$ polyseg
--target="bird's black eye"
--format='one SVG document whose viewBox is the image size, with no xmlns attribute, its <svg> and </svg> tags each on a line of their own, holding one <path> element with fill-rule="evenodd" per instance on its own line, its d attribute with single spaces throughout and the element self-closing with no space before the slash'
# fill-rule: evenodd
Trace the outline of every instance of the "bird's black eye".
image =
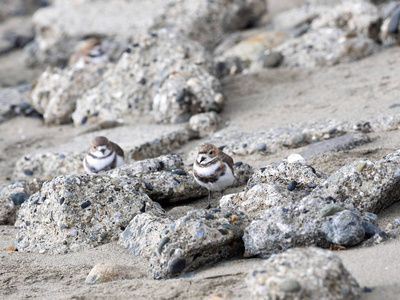
<svg viewBox="0 0 400 300">
<path fill-rule="evenodd" d="M 209 154 L 210 155 L 214 155 L 214 151 L 210 151 Z"/>
</svg>

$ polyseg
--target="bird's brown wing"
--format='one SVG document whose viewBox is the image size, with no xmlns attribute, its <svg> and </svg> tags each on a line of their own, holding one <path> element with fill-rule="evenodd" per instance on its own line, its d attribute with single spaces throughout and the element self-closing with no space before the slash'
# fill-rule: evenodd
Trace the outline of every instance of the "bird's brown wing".
<svg viewBox="0 0 400 300">
<path fill-rule="evenodd" d="M 124 151 L 116 144 L 110 141 L 109 143 L 113 146 L 114 150 L 116 153 L 118 155 L 124 158 Z"/>
<path fill-rule="evenodd" d="M 221 151 L 220 154 L 222 161 L 228 165 L 231 169 L 233 173 L 233 167 L 234 163 L 233 158 Z"/>
</svg>

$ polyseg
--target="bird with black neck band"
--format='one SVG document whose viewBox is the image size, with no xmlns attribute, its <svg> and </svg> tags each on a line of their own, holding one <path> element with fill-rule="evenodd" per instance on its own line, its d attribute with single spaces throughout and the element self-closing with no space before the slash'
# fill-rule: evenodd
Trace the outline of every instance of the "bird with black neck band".
<svg viewBox="0 0 400 300">
<path fill-rule="evenodd" d="M 85 171 L 89 174 L 93 173 L 97 173 L 101 171 L 105 171 L 110 170 L 123 165 L 124 163 L 124 153 L 122 149 L 116 144 L 110 141 L 104 136 L 98 136 L 93 139 L 83 161 Z"/>
<path fill-rule="evenodd" d="M 210 200 L 211 196 L 211 191 L 223 191 L 227 187 L 233 184 L 235 178 L 233 168 L 234 163 L 232 158 L 214 145 L 212 144 L 204 144 L 199 147 L 197 156 L 193 166 L 194 178 L 198 184 L 208 189 L 209 194 L 208 197 L 208 204 L 207 209 L 211 208 Z"/>
</svg>

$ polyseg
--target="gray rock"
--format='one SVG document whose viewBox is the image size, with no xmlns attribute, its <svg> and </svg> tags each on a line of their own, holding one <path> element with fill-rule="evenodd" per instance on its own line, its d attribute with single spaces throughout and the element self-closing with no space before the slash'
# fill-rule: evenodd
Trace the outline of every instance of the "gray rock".
<svg viewBox="0 0 400 300">
<path fill-rule="evenodd" d="M 225 199 L 220 202 L 221 207 L 232 207 L 243 211 L 250 216 L 257 219 L 263 211 L 276 207 L 281 207 L 285 209 L 300 200 L 314 189 L 314 187 L 323 182 L 326 177 L 325 175 L 308 166 L 300 164 L 289 164 L 286 162 L 280 162 L 270 166 L 266 167 L 256 172 L 248 181 L 245 191 L 240 193 L 229 199 Z M 289 191 L 286 186 L 295 179 L 297 183 L 295 191 Z"/>
<path fill-rule="evenodd" d="M 183 1 L 174 1 L 169 5 L 165 11 L 155 22 L 155 27 L 163 27 L 172 28 L 175 32 L 180 32 L 192 39 L 198 41 L 209 50 L 213 49 L 216 45 L 220 43 L 225 34 L 236 31 L 256 22 L 266 11 L 266 2 L 262 0 L 251 0 L 241 1 L 237 0 L 226 2 L 221 0 L 210 2 L 201 2 L 194 0 L 187 0 Z"/>
<path fill-rule="evenodd" d="M 321 217 L 327 217 L 336 214 L 336 213 L 341 211 L 344 209 L 341 206 L 331 203 L 322 208 L 320 212 Z"/>
<path fill-rule="evenodd" d="M 79 42 L 89 37 L 101 37 L 109 43 L 120 44 L 124 44 L 138 32 L 145 31 L 153 24 L 153 18 L 161 13 L 166 5 L 165 1 L 159 0 L 140 0 L 138 1 L 79 1 L 79 3 L 75 3 L 71 1 L 57 1 L 56 5 L 40 9 L 33 14 L 33 21 L 37 34 L 35 40 L 35 45 L 32 45 L 29 52 L 31 64 L 41 65 L 44 64 L 61 65 L 65 64 Z M 112 56 L 112 49 L 109 49 L 107 55 Z M 135 15 L 134 19 L 131 15 Z"/>
<path fill-rule="evenodd" d="M 124 247 L 128 248 L 131 253 L 149 260 L 152 273 L 156 279 L 173 277 L 196 269 L 201 266 L 217 262 L 222 259 L 238 255 L 243 249 L 241 237 L 242 229 L 247 223 L 247 217 L 240 213 L 230 210 L 214 210 L 199 210 L 189 211 L 186 215 L 174 220 L 169 217 L 158 217 L 147 213 L 136 216 L 121 235 L 120 242 Z"/>
<path fill-rule="evenodd" d="M 13 225 L 16 217 L 16 213 L 20 207 L 22 203 L 26 201 L 30 196 L 40 190 L 43 183 L 43 181 L 36 179 L 31 180 L 33 181 L 26 181 L 22 180 L 11 183 L 0 187 L 0 225 Z"/>
<path fill-rule="evenodd" d="M 312 21 L 311 26 L 312 31 L 322 28 L 339 28 L 356 36 L 364 36 L 377 41 L 379 31 L 380 17 L 378 9 L 375 5 L 366 1 L 344 1 L 333 8 L 328 10 Z"/>
<path fill-rule="evenodd" d="M 400 168 L 399 163 L 400 155 L 400 151 L 396 151 L 385 156 L 381 159 L 373 162 L 366 160 L 355 161 L 346 165 L 333 174 L 324 182 L 322 186 L 314 190 L 310 196 L 322 198 L 331 197 L 340 201 L 348 208 L 377 214 L 384 209 L 389 207 L 400 200 L 399 190 L 400 178 Z"/>
<path fill-rule="evenodd" d="M 331 66 L 341 63 L 351 62 L 369 56 L 376 52 L 379 48 L 375 41 L 365 36 L 361 35 L 350 38 L 345 30 L 335 27 L 322 27 L 317 29 L 308 31 L 307 33 L 299 37 L 291 39 L 272 50 L 281 53 L 285 58 L 282 64 L 284 67 L 293 68 L 299 67 L 308 69 L 320 67 Z M 339 45 L 336 41 L 340 41 Z"/>
<path fill-rule="evenodd" d="M 44 120 L 47 125 L 63 124 L 72 122 L 72 114 L 76 107 L 76 100 L 87 90 L 93 87 L 99 83 L 103 73 L 107 70 L 107 65 L 103 64 L 89 65 L 82 69 L 64 68 L 66 69 L 52 68 L 48 68 L 38 79 L 31 91 L 29 99 L 33 108 L 43 115 Z"/>
<path fill-rule="evenodd" d="M 279 66 L 284 58 L 282 54 L 277 52 L 267 52 L 269 53 L 264 54 L 261 59 L 262 59 L 262 63 L 264 68 L 275 68 Z"/>
<path fill-rule="evenodd" d="M 216 112 L 207 112 L 209 113 L 205 113 L 197 114 L 192 116 L 189 121 L 189 125 L 191 129 L 192 130 L 198 133 L 199 137 L 205 137 L 210 135 L 215 132 L 218 128 L 219 123 L 221 122 L 221 118 L 219 116 Z"/>
<path fill-rule="evenodd" d="M 363 144 L 370 143 L 370 138 L 366 134 L 362 133 L 352 133 L 354 134 L 349 134 L 333 138 L 328 140 L 310 144 L 302 151 L 299 153 L 306 159 L 318 156 L 324 153 L 330 152 L 334 152 L 351 149 Z"/>
<path fill-rule="evenodd" d="M 16 248 L 25 251 L 44 253 L 66 253 L 94 247 L 116 240 L 121 232 L 137 214 L 151 211 L 153 214 L 163 215 L 164 211 L 158 204 L 153 202 L 148 196 L 137 191 L 130 183 L 105 175 L 57 176 L 50 181 L 45 182 L 40 192 L 34 194 L 22 205 L 17 217 L 16 225 L 19 229 L 16 239 Z"/>
<path fill-rule="evenodd" d="M 265 151 L 266 149 L 266 144 L 264 143 L 257 143 L 255 146 L 256 150 L 261 151 Z"/>
<path fill-rule="evenodd" d="M 346 210 L 334 215 L 331 221 L 323 223 L 321 229 L 324 234 L 326 239 L 332 243 L 341 245 L 346 246 L 354 246 L 360 243 L 364 240 L 365 236 L 365 231 L 363 225 L 362 219 L 358 215 L 350 211 Z"/>
<path fill-rule="evenodd" d="M 144 274 L 141 274 L 136 268 L 128 266 L 109 263 L 102 263 L 95 265 L 86 278 L 85 283 L 89 285 L 96 284 L 113 281 L 129 279 L 135 279 L 139 278 L 144 277 Z"/>
<path fill-rule="evenodd" d="M 274 153 L 280 150 L 290 148 L 296 148 L 310 144 L 315 144 L 316 149 L 311 146 L 305 150 L 310 151 L 309 155 L 316 155 L 321 152 L 326 151 L 335 151 L 349 149 L 368 142 L 369 138 L 361 133 L 389 131 L 397 130 L 400 119 L 400 114 L 395 114 L 382 117 L 378 117 L 367 120 L 360 120 L 356 122 L 339 121 L 333 120 L 311 121 L 303 123 L 293 124 L 289 124 L 285 127 L 273 128 L 269 130 L 261 131 L 244 132 L 240 131 L 231 131 L 227 128 L 217 131 L 210 139 L 210 143 L 225 146 L 224 150 L 227 154 L 239 156 L 241 155 L 245 156 L 250 154 L 257 153 L 256 144 L 260 143 L 264 143 L 268 145 L 266 153 Z M 331 143 L 324 143 L 318 144 L 317 142 L 333 139 L 344 135 L 348 135 Z M 190 154 L 193 160 L 197 153 L 193 151 Z"/>
<path fill-rule="evenodd" d="M 10 118 L 16 115 L 17 115 L 17 113 L 13 107 L 15 107 L 19 105 L 24 99 L 23 95 L 15 89 L 13 88 L 6 88 L 4 89 L 0 89 L 0 122 L 1 122 Z"/>
<path fill-rule="evenodd" d="M 274 255 L 269 259 L 263 262 L 259 267 L 249 272 L 246 278 L 246 282 L 253 299 L 358 299 L 361 293 L 361 290 L 357 282 L 345 268 L 339 258 L 331 252 L 325 250 L 313 248 L 302 248 L 298 249 L 292 249 L 280 254 Z"/>
<path fill-rule="evenodd" d="M 75 124 L 79 126 L 85 120 L 87 124 L 102 122 L 108 120 L 117 120 L 129 115 L 135 116 L 152 114 L 157 122 L 176 123 L 189 120 L 191 115 L 209 111 L 221 111 L 223 103 L 219 81 L 208 72 L 212 66 L 210 57 L 201 46 L 185 37 L 165 31 L 159 31 L 151 35 L 147 34 L 139 35 L 135 38 L 135 43 L 128 53 L 124 53 L 118 63 L 104 75 L 101 84 L 88 91 L 77 100 L 77 107 L 72 116 Z"/>
</svg>

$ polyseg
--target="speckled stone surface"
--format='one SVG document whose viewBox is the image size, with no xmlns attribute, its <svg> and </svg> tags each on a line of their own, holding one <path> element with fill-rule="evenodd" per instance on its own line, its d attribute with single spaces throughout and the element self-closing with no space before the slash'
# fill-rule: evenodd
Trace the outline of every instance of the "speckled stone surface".
<svg viewBox="0 0 400 300">
<path fill-rule="evenodd" d="M 228 209 L 221 210 L 217 209 L 206 210 L 198 209 L 190 212 L 178 219 L 156 217 L 151 214 L 142 214 L 134 218 L 121 237 L 121 243 L 130 249 L 131 253 L 150 259 L 150 269 L 155 279 L 169 278 L 192 271 L 201 266 L 213 264 L 225 258 L 241 256 L 244 250 L 242 238 L 243 229 L 249 221 L 244 213 Z"/>
<path fill-rule="evenodd" d="M 75 69 L 67 68 L 63 69 L 57 68 L 49 68 L 42 73 L 30 92 L 29 99 L 30 103 L 37 111 L 43 115 L 44 120 L 47 125 L 55 125 L 68 123 L 72 123 L 72 114 L 76 107 L 76 100 L 82 93 L 98 84 L 103 74 L 109 67 L 105 64 L 99 64 L 97 65 L 90 65 L 82 69 Z"/>
<path fill-rule="evenodd" d="M 340 259 L 330 251 L 314 248 L 299 248 L 289 250 L 283 253 L 272 256 L 270 259 L 266 260 L 257 268 L 249 272 L 246 278 L 247 285 L 252 295 L 253 299 L 347 299 L 359 299 L 361 290 L 357 282 L 345 268 Z"/>
<path fill-rule="evenodd" d="M 264 257 L 268 257 L 272 254 L 292 247 L 313 245 L 327 247 L 330 242 L 346 246 L 353 246 L 371 237 L 376 233 L 380 234 L 381 230 L 377 228 L 370 232 L 376 225 L 375 220 L 371 216 L 392 205 L 398 201 L 400 170 L 399 163 L 400 151 L 396 151 L 385 156 L 381 159 L 374 162 L 366 160 L 356 161 L 343 167 L 324 180 L 307 186 L 309 195 L 293 197 L 296 189 L 305 184 L 300 184 L 292 191 L 288 191 L 281 186 L 268 185 L 259 187 L 255 185 L 246 192 L 223 199 L 221 205 L 242 209 L 255 219 L 245 230 L 244 239 L 247 256 L 258 255 Z M 248 183 L 251 187 L 252 180 Z"/>
<path fill-rule="evenodd" d="M 212 49 L 220 43 L 225 34 L 233 32 L 245 27 L 252 23 L 255 23 L 267 10 L 266 2 L 262 0 L 241 0 L 227 1 L 223 0 L 211 1 L 198 1 L 194 0 L 176 1 L 172 2 L 155 22 L 155 27 L 169 27 L 178 32 L 182 32 L 185 35 L 199 42 L 208 49 Z"/>
<path fill-rule="evenodd" d="M 10 225 L 14 224 L 17 210 L 18 210 L 23 202 L 27 200 L 30 196 L 40 190 L 43 183 L 44 182 L 40 180 L 36 179 L 29 181 L 22 180 L 13 182 L 9 184 L 6 184 L 0 187 L 0 225 Z"/>
<path fill-rule="evenodd" d="M 128 115 L 134 115 L 152 114 L 157 122 L 174 123 L 186 122 L 194 114 L 209 111 L 221 111 L 224 102 L 219 81 L 209 73 L 212 63 L 211 58 L 201 45 L 181 35 L 163 30 L 136 36 L 133 44 L 129 51 L 125 52 L 115 66 L 105 73 L 99 85 L 88 91 L 77 100 L 77 107 L 72 116 L 75 125 L 79 126 L 84 123 L 93 124 L 107 120 L 117 120 Z"/>
<path fill-rule="evenodd" d="M 70 175 L 56 177 L 52 180 L 44 183 L 41 191 L 33 195 L 22 205 L 17 217 L 16 226 L 20 228 L 16 238 L 16 248 L 20 251 L 45 252 L 54 254 L 72 252 L 94 247 L 118 239 L 118 235 L 123 231 L 133 217 L 138 214 L 150 211 L 161 215 L 165 212 L 158 204 L 153 202 L 147 195 L 139 192 L 130 184 L 107 175 Z"/>
</svg>

